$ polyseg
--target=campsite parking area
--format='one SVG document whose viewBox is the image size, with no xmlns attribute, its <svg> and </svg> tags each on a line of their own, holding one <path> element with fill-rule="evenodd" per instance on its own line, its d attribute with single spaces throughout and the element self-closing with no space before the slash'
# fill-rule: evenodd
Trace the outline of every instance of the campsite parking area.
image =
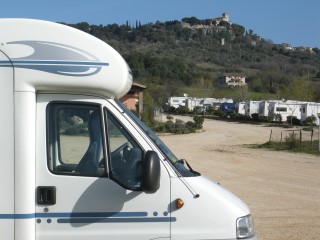
<svg viewBox="0 0 320 240">
<path fill-rule="evenodd" d="M 216 181 L 234 193 L 249 205 L 253 216 L 258 240 L 271 240 L 320 239 L 320 157 L 311 155 L 286 152 L 270 151 L 272 150 L 250 148 L 245 144 L 260 144 L 268 141 L 271 127 L 215 120 L 205 119 L 203 127 L 204 131 L 200 133 L 181 135 L 175 135 L 161 136 L 161 138 L 177 157 L 188 161 L 194 169 Z M 191 118 L 177 116 L 176 118 L 186 121 L 192 120 Z"/>
</svg>

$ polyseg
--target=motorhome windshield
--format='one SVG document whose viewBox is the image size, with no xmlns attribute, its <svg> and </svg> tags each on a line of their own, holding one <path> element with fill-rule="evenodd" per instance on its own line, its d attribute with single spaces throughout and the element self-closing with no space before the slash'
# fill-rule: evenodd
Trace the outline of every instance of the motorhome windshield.
<svg viewBox="0 0 320 240">
<path fill-rule="evenodd" d="M 128 114 L 133 121 L 144 131 L 158 148 L 171 163 L 180 174 L 184 177 L 198 176 L 200 174 L 196 172 L 194 172 L 189 170 L 184 166 L 183 161 L 179 160 L 170 150 L 159 138 L 151 129 L 138 118 L 135 114 L 122 104 L 119 100 L 115 100 L 124 112 Z"/>
</svg>

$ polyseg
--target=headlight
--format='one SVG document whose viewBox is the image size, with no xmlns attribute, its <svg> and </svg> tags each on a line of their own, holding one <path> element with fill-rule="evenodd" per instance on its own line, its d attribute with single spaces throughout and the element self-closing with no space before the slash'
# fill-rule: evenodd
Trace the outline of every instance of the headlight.
<svg viewBox="0 0 320 240">
<path fill-rule="evenodd" d="M 241 217 L 237 219 L 236 228 L 237 226 L 237 238 L 240 239 L 252 237 L 255 234 L 254 231 L 253 221 L 252 220 L 251 215 L 246 215 L 248 216 Z"/>
</svg>

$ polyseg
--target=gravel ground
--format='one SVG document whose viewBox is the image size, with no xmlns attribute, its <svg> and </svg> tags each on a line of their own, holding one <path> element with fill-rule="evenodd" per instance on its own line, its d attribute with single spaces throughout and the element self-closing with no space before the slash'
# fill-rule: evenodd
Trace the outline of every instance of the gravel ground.
<svg viewBox="0 0 320 240">
<path fill-rule="evenodd" d="M 320 157 L 309 155 L 249 148 L 244 144 L 256 144 L 263 143 L 268 141 L 271 128 L 266 126 L 237 123 L 205 119 L 204 126 L 204 132 L 194 134 L 161 136 L 161 138 L 174 153 L 177 157 L 186 159 L 194 169 L 213 179 L 234 193 L 247 203 L 251 209 L 254 220 L 258 240 L 287 240 L 304 239 L 308 240 L 320 239 Z M 176 117 L 185 121 L 190 120 L 186 117 Z"/>
</svg>

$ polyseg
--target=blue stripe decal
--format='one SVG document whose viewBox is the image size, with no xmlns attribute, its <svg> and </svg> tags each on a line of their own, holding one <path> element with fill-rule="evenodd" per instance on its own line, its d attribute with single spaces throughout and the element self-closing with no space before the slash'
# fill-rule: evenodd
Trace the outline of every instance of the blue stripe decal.
<svg viewBox="0 0 320 240">
<path fill-rule="evenodd" d="M 32 65 L 60 65 L 67 66 L 71 65 L 84 66 L 92 66 L 96 67 L 105 66 L 109 66 L 109 63 L 99 62 L 87 62 L 77 61 L 79 62 L 73 61 L 41 61 L 33 60 L 35 61 L 23 60 L 13 60 L 12 62 L 15 66 L 15 64 L 20 65 L 27 65 L 25 66 Z"/>
<path fill-rule="evenodd" d="M 30 219 L 35 218 L 36 214 L 32 213 L 33 214 L 0 214 L 0 219 Z"/>
<path fill-rule="evenodd" d="M 72 213 L 63 212 L 59 213 L 42 213 L 20 214 L 0 214 L 0 219 L 21 219 L 42 218 L 100 218 L 115 217 L 119 218 L 126 217 L 145 217 L 149 214 L 146 212 L 82 212 Z"/>
<path fill-rule="evenodd" d="M 78 76 L 76 77 L 85 76 L 90 76 L 98 73 L 104 67 L 108 67 L 109 63 L 104 62 L 88 61 L 59 61 L 51 60 L 53 61 L 43 60 L 38 60 L 40 61 L 34 60 L 14 60 L 12 61 L 0 61 L 0 67 L 12 67 L 36 70 L 50 73 L 59 75 L 72 76 Z"/>
<path fill-rule="evenodd" d="M 77 212 L 75 213 L 36 213 L 35 216 L 37 218 L 97 218 L 116 217 L 145 217 L 149 214 L 146 212 Z"/>
<path fill-rule="evenodd" d="M 25 61 L 19 60 L 13 60 L 12 62 L 10 61 L 0 61 L 0 66 L 4 66 L 2 67 L 14 65 L 25 66 L 31 66 L 36 65 L 40 66 L 47 65 L 53 65 L 72 66 L 81 66 L 94 67 L 109 66 L 109 63 L 101 62 L 84 62 L 78 61 L 80 62 L 72 61 L 33 61 L 23 60 Z"/>
<path fill-rule="evenodd" d="M 58 219 L 57 222 L 60 223 L 133 223 L 131 222 L 139 223 L 144 222 L 142 223 L 153 222 L 175 222 L 177 218 L 173 217 L 174 218 L 166 217 L 150 217 L 148 218 L 80 218 Z"/>
<path fill-rule="evenodd" d="M 45 218 L 46 219 L 57 218 L 57 223 L 63 224 L 64 223 L 128 223 L 133 222 L 137 223 L 160 222 L 175 222 L 177 218 L 173 217 L 148 217 L 148 212 L 90 212 L 86 212 L 80 213 L 82 212 L 75 213 L 62 212 L 58 213 L 48 213 L 14 214 L 0 214 L 0 220 L 8 219 L 12 220 L 19 219 L 37 219 L 37 223 L 41 223 L 41 219 Z"/>
<path fill-rule="evenodd" d="M 0 67 L 3 67 L 12 66 L 12 62 L 8 61 L 0 61 Z"/>
<path fill-rule="evenodd" d="M 18 45 L 27 46 L 33 49 L 33 51 L 30 55 L 19 58 L 9 59 L 12 61 L 0 61 L 0 67 L 11 67 L 12 65 L 17 68 L 30 69 L 59 75 L 80 77 L 81 76 L 90 76 L 99 73 L 103 67 L 109 66 L 109 63 L 103 62 L 90 53 L 76 47 L 64 44 L 52 42 L 23 40 L 25 41 L 19 41 L 7 42 L 8 45 Z"/>
</svg>

